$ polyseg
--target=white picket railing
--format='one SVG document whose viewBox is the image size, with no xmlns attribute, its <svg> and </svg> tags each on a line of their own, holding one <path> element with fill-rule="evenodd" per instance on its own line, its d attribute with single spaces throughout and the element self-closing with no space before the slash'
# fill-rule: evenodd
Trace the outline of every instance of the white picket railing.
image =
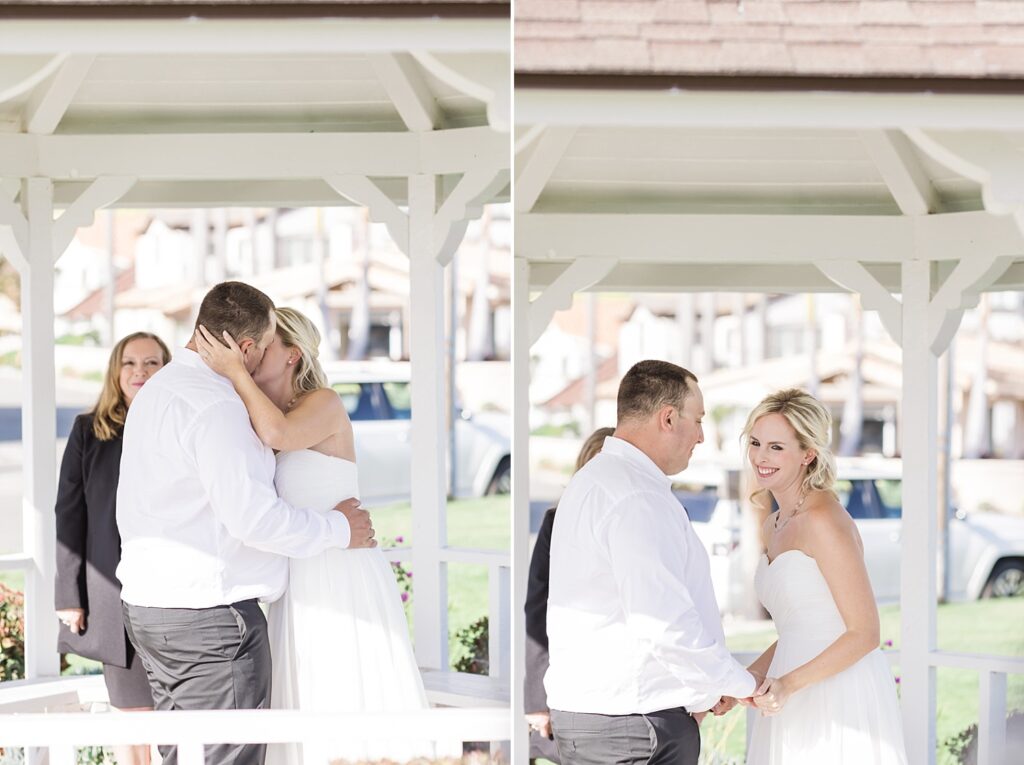
<svg viewBox="0 0 1024 765">
<path fill-rule="evenodd" d="M 126 724 L 127 714 L 88 714 L 74 713 L 0 715 L 0 746 L 47 750 L 50 765 L 74 765 L 76 746 L 110 746 L 155 743 L 178 746 L 178 760 L 181 765 L 205 765 L 203 746 L 207 744 L 282 743 L 324 744 L 334 741 L 447 741 L 502 742 L 510 739 L 510 717 L 508 709 L 432 709 L 413 712 L 344 715 L 277 710 L 156 712 L 130 715 L 130 724 Z M 38 759 L 34 751 L 29 759 Z"/>
</svg>

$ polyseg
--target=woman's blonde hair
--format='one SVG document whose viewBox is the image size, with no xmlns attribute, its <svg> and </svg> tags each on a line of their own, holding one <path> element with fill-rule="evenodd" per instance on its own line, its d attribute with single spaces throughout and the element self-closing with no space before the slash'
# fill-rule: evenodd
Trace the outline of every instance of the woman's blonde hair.
<svg viewBox="0 0 1024 765">
<path fill-rule="evenodd" d="M 275 309 L 277 324 L 277 333 L 285 347 L 296 349 L 301 353 L 296 365 L 293 380 L 293 392 L 298 396 L 323 388 L 329 387 L 327 377 L 318 359 L 321 337 L 319 331 L 305 315 L 291 308 L 281 307 Z"/>
<path fill-rule="evenodd" d="M 613 435 L 615 429 L 611 427 L 602 427 L 594 431 L 584 442 L 578 455 L 574 470 L 574 472 L 577 472 L 601 451 L 606 437 Z"/>
<path fill-rule="evenodd" d="M 830 447 L 831 439 L 832 417 L 827 408 L 819 401 L 808 393 L 798 389 L 785 389 L 769 395 L 758 404 L 750 414 L 741 436 L 744 447 L 748 444 L 755 423 L 761 418 L 770 414 L 778 414 L 784 417 L 795 433 L 799 445 L 802 450 L 814 449 L 815 455 L 808 465 L 802 485 L 803 493 L 818 490 L 828 491 L 834 494 L 834 486 L 836 479 L 836 463 Z M 763 500 L 767 490 L 760 489 L 751 495 L 751 500 L 757 503 Z"/>
<path fill-rule="evenodd" d="M 117 436 L 123 427 L 128 409 L 128 402 L 121 389 L 119 380 L 124 349 L 132 341 L 142 339 L 151 339 L 159 345 L 164 366 L 171 361 L 171 354 L 165 343 L 157 335 L 147 332 L 136 332 L 123 337 L 113 348 L 108 361 L 108 365 L 99 399 L 93 411 L 93 432 L 99 441 L 108 441 Z"/>
</svg>

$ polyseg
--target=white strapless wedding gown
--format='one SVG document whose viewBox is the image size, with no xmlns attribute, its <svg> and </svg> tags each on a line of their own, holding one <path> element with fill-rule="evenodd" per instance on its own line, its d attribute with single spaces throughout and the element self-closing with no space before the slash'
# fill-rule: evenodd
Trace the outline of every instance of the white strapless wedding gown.
<svg viewBox="0 0 1024 765">
<path fill-rule="evenodd" d="M 886 657 L 877 648 L 846 670 L 793 694 L 778 715 L 767 717 L 756 715 L 747 760 L 748 765 L 907 765 L 895 683 Z M 778 677 L 816 657 L 846 629 L 827 584 L 815 560 L 797 549 L 783 552 L 771 563 L 763 556 L 755 577 L 756 593 L 773 618 L 780 638 L 767 676 Z"/>
<path fill-rule="evenodd" d="M 290 560 L 290 583 L 284 595 L 269 607 L 268 624 L 273 663 L 271 707 L 338 713 L 413 711 L 429 706 L 409 638 L 408 626 L 392 567 L 379 548 L 350 550 L 333 549 L 312 558 Z M 278 454 L 275 483 L 279 495 L 291 505 L 326 512 L 346 498 L 359 495 L 356 464 L 308 449 Z M 331 760 L 406 760 L 434 753 L 431 744 L 343 740 L 326 747 L 287 745 L 268 746 L 268 765 L 325 765 Z"/>
</svg>

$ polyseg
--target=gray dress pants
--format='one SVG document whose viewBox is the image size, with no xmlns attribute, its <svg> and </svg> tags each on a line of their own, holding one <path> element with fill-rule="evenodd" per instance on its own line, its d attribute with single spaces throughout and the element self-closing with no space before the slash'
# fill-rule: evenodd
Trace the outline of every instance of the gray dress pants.
<svg viewBox="0 0 1024 765">
<path fill-rule="evenodd" d="M 551 722 L 562 765 L 697 765 L 700 749 L 699 725 L 682 707 L 645 714 L 608 715 L 551 710 Z"/>
<path fill-rule="evenodd" d="M 271 663 L 266 620 L 256 601 L 250 600 L 229 605 L 203 609 L 152 608 L 123 604 L 125 628 L 146 669 L 156 710 L 260 709 L 270 706 Z M 219 744 L 205 746 L 206 762 L 212 765 L 264 765 L 266 745 Z M 176 746 L 159 746 L 165 765 L 177 765 Z"/>
</svg>

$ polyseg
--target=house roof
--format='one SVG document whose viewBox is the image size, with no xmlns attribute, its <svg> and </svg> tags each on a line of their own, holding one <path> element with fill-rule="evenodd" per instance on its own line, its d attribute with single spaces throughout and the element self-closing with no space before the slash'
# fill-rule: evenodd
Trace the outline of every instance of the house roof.
<svg viewBox="0 0 1024 765">
<path fill-rule="evenodd" d="M 527 75 L 748 75 L 774 78 L 773 87 L 785 78 L 802 78 L 812 87 L 814 78 L 878 78 L 877 88 L 892 78 L 947 81 L 981 78 L 1016 80 L 1024 78 L 1024 4 L 1010 1 L 953 2 L 938 0 L 517 0 L 515 7 L 515 71 Z"/>
<path fill-rule="evenodd" d="M 51 18 L 55 16 L 89 18 L 172 18 L 184 16 L 210 18 L 343 16 L 412 17 L 509 17 L 508 0 L 368 0 L 34 0 L 0 0 L 0 17 L 15 18 Z"/>
</svg>

